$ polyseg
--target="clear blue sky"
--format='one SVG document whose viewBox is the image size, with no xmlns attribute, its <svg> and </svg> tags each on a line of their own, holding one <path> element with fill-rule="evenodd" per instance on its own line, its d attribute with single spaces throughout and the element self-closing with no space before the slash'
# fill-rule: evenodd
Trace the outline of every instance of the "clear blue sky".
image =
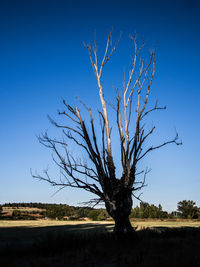
<svg viewBox="0 0 200 267">
<path fill-rule="evenodd" d="M 143 191 L 143 200 L 158 205 L 160 202 L 164 209 L 171 211 L 176 209 L 177 202 L 184 199 L 192 199 L 200 206 L 199 192 L 200 188 L 199 159 L 200 144 L 199 140 L 200 126 L 200 84 L 199 80 L 200 44 L 200 2 L 192 0 L 175 1 L 125 1 L 103 1 L 58 1 L 44 0 L 36 1 L 9 0 L 0 2 L 0 113 L 0 203 L 11 202 L 47 202 L 66 203 L 75 205 L 92 197 L 86 193 L 76 190 L 66 189 L 51 197 L 55 190 L 47 184 L 33 179 L 30 174 L 30 168 L 39 172 L 48 166 L 52 174 L 56 174 L 56 167 L 52 164 L 50 152 L 38 143 L 35 135 L 49 129 L 50 133 L 57 134 L 47 120 L 47 113 L 56 118 L 57 109 L 62 109 L 61 96 L 73 105 L 77 102 L 73 99 L 78 96 L 92 107 L 98 105 L 99 101 L 97 93 L 97 88 L 88 57 L 87 52 L 82 43 L 92 41 L 95 29 L 100 47 L 105 44 L 106 34 L 114 26 L 114 37 L 118 37 L 120 30 L 124 34 L 111 63 L 106 66 L 104 79 L 105 95 L 110 100 L 114 94 L 112 86 L 122 86 L 124 68 L 127 71 L 130 58 L 130 42 L 127 34 L 137 32 L 138 38 L 144 38 L 147 42 L 149 49 L 155 41 L 157 62 L 156 73 L 152 88 L 152 99 L 159 99 L 160 105 L 167 105 L 167 110 L 163 111 L 153 118 L 157 127 L 157 131 L 152 140 L 156 144 L 161 140 L 173 139 L 175 126 L 183 142 L 183 147 L 171 145 L 153 153 L 146 158 L 143 164 L 153 169 L 147 179 L 148 186 Z"/>
</svg>

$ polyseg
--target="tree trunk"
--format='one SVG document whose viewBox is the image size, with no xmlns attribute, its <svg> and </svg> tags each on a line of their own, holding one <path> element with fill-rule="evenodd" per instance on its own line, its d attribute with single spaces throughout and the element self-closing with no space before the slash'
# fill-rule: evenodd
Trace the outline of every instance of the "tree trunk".
<svg viewBox="0 0 200 267">
<path fill-rule="evenodd" d="M 114 219 L 115 223 L 114 232 L 117 237 L 122 237 L 128 234 L 133 233 L 134 233 L 134 230 L 130 223 L 129 216 L 131 212 L 132 204 L 132 200 L 131 193 L 128 189 L 120 187 L 118 187 L 115 189 L 110 191 L 110 197 L 108 194 L 108 199 L 105 204 L 108 212 L 110 216 Z"/>
<path fill-rule="evenodd" d="M 123 217 L 119 215 L 120 216 L 116 216 L 114 219 L 115 223 L 114 232 L 117 237 L 122 237 L 126 235 L 133 234 L 134 232 L 134 230 L 132 226 L 131 225 L 129 218 L 129 216 L 123 216 Z"/>
</svg>

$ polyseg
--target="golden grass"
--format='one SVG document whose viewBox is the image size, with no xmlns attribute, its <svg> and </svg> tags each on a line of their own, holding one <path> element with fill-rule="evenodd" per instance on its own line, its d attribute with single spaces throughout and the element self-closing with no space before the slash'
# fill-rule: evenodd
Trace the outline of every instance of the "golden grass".
<svg viewBox="0 0 200 267">
<path fill-rule="evenodd" d="M 138 231 L 139 230 L 143 228 L 147 228 L 162 227 L 170 227 L 168 228 L 177 227 L 200 227 L 200 221 L 169 221 L 171 220 L 163 221 L 156 220 L 154 221 L 150 221 L 146 220 L 148 221 L 138 221 L 132 222 L 133 227 L 134 226 L 137 226 Z"/>
<path fill-rule="evenodd" d="M 34 208 L 24 207 L 3 207 L 3 211 L 6 212 L 11 212 L 15 210 L 24 211 L 32 212 L 35 211 L 45 211 L 45 209 Z"/>
<path fill-rule="evenodd" d="M 16 227 L 27 227 L 31 228 L 36 227 L 57 226 L 79 225 L 88 223 L 91 224 L 98 224 L 102 225 L 105 224 L 109 224 L 111 225 L 115 223 L 112 221 L 103 221 L 99 222 L 95 221 L 66 221 L 46 220 L 37 220 L 33 221 L 29 220 L 0 220 L 0 228 L 5 227 L 5 228 Z M 148 220 L 144 221 L 133 221 L 132 224 L 133 226 L 137 227 L 138 230 L 143 228 L 150 227 L 148 228 L 161 227 L 200 227 L 200 221 L 164 221 L 154 220 L 156 221 L 151 220 Z"/>
</svg>

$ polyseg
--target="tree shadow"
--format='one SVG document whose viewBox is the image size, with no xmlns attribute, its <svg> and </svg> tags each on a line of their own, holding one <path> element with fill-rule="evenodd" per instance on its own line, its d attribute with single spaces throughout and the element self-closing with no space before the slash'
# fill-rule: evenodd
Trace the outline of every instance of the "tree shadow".
<svg viewBox="0 0 200 267">
<path fill-rule="evenodd" d="M 104 234 L 109 232 L 113 229 L 113 224 L 103 224 L 87 223 L 82 224 L 70 225 L 44 226 L 45 227 L 37 226 L 32 227 L 28 226 L 5 227 L 0 227 L 0 248 L 17 245 L 25 247 L 22 244 L 26 244 L 32 245 L 32 243 L 36 242 L 43 239 L 47 238 L 48 235 L 55 238 L 59 236 L 67 237 L 73 235 L 77 236 L 78 235 L 82 236 L 85 235 L 89 235 Z"/>
<path fill-rule="evenodd" d="M 198 255 L 197 253 L 200 236 L 200 228 L 184 227 L 177 228 L 159 227 L 152 229 L 148 228 L 137 231 L 137 239 L 128 238 L 123 240 L 116 240 L 110 230 L 113 228 L 113 224 L 82 223 L 84 224 L 37 227 L 14 227 L 0 228 L 0 256 L 4 266 L 99 266 L 134 266 L 163 266 L 163 262 L 166 262 L 167 266 L 183 266 L 184 263 L 194 263 L 194 255 Z M 195 261 L 200 262 L 200 257 L 195 257 Z M 58 265 L 53 265 L 52 259 L 58 263 Z M 176 261 L 180 261 L 180 265 L 176 265 Z M 117 264 L 121 261 L 121 265 Z M 103 265 L 108 263 L 111 265 Z M 12 265 L 9 265 L 11 261 Z"/>
</svg>

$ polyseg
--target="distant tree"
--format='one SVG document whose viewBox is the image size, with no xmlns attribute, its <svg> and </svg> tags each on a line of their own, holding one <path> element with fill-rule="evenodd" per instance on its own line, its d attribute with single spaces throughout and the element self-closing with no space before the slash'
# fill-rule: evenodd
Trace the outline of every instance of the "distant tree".
<svg viewBox="0 0 200 267">
<path fill-rule="evenodd" d="M 52 205 L 48 207 L 46 211 L 46 216 L 50 218 L 54 218 L 61 219 L 65 216 L 69 216 L 68 211 L 65 205 Z"/>
<path fill-rule="evenodd" d="M 137 205 L 135 208 L 131 210 L 130 218 L 139 218 L 140 216 L 140 209 Z"/>
<path fill-rule="evenodd" d="M 99 214 L 97 218 L 97 220 L 101 221 L 106 219 L 110 217 L 109 216 L 106 210 L 104 209 L 99 209 Z"/>
<path fill-rule="evenodd" d="M 198 218 L 198 209 L 195 202 L 191 200 L 185 200 L 178 202 L 177 207 L 178 212 L 180 212 L 181 217 L 187 219 L 193 219 Z"/>
<path fill-rule="evenodd" d="M 88 215 L 88 216 L 91 220 L 96 221 L 98 220 L 99 211 L 95 209 L 93 210 L 91 210 Z"/>
<path fill-rule="evenodd" d="M 16 211 L 15 209 L 12 213 L 12 217 L 16 219 L 18 219 L 21 215 L 21 211 L 16 209 Z"/>
<path fill-rule="evenodd" d="M 86 214 L 85 209 L 83 208 L 78 208 L 78 210 L 76 212 L 77 218 L 82 218 L 87 217 Z"/>
<path fill-rule="evenodd" d="M 75 213 L 78 219 L 79 218 L 89 217 L 89 215 L 88 217 L 89 213 L 92 209 L 93 208 L 85 207 L 78 207 L 78 209 L 76 209 Z"/>
<path fill-rule="evenodd" d="M 91 210 L 88 214 L 88 216 L 91 220 L 96 221 L 100 221 L 104 220 L 109 217 L 108 212 L 107 214 L 106 210 L 102 209 L 93 209 L 95 210 Z"/>
<path fill-rule="evenodd" d="M 164 211 L 162 213 L 162 217 L 160 218 L 169 218 L 169 216 L 168 212 Z"/>
<path fill-rule="evenodd" d="M 158 218 L 162 218 L 163 216 L 163 212 L 161 204 L 159 204 L 158 207 L 158 215 L 157 213 Z"/>
<path fill-rule="evenodd" d="M 109 119 L 107 104 L 103 89 L 102 74 L 105 66 L 111 58 L 119 41 L 119 39 L 114 43 L 112 39 L 112 31 L 108 35 L 105 51 L 101 60 L 99 59 L 96 38 L 92 48 L 90 44 L 86 46 L 97 83 L 102 109 L 99 113 L 100 121 L 100 127 L 95 126 L 92 110 L 81 101 L 89 116 L 89 125 L 87 126 L 79 108 L 70 106 L 64 99 L 63 102 L 66 110 L 57 113 L 70 121 L 63 123 L 58 123 L 49 117 L 51 123 L 57 127 L 62 129 L 64 135 L 63 139 L 52 138 L 46 133 L 38 137 L 40 143 L 54 151 L 55 156 L 53 160 L 58 165 L 64 178 L 58 180 L 52 179 L 46 170 L 43 175 L 36 174 L 32 176 L 48 182 L 54 186 L 79 188 L 90 192 L 98 197 L 92 201 L 96 204 L 103 201 L 110 216 L 114 219 L 115 223 L 114 231 L 117 235 L 121 235 L 134 232 L 129 220 L 132 206 L 132 197 L 140 198 L 137 192 L 145 186 L 145 180 L 148 170 L 138 171 L 138 164 L 147 154 L 168 144 L 173 143 L 177 145 L 181 144 L 178 140 L 178 133 L 172 140 L 164 142 L 155 146 L 154 145 L 146 146 L 145 143 L 150 135 L 154 132 L 155 126 L 148 128 L 145 121 L 150 114 L 155 111 L 164 109 L 167 107 L 160 107 L 156 104 L 151 107 L 148 104 L 151 87 L 155 72 L 156 59 L 154 48 L 150 51 L 149 60 L 144 60 L 141 56 L 141 52 L 145 44 L 143 42 L 138 46 L 134 37 L 130 36 L 131 41 L 133 45 L 133 54 L 127 79 L 124 78 L 122 98 L 117 88 L 116 91 L 116 105 L 110 104 L 115 113 L 116 121 L 116 127 L 111 127 Z M 119 156 L 121 160 L 122 174 L 117 178 L 116 165 L 114 161 L 111 143 L 112 138 L 111 133 L 112 128 L 118 130 L 119 142 Z M 89 163 L 84 160 L 74 158 L 68 149 L 68 142 L 71 141 L 80 148 L 84 150 L 88 157 Z M 136 179 L 142 172 L 144 175 L 143 180 Z M 148 216 L 148 213 L 143 216 Z"/>
<path fill-rule="evenodd" d="M 1 205 L 0 207 L 0 217 L 2 214 L 3 209 Z"/>
<path fill-rule="evenodd" d="M 199 220 L 200 220 L 200 206 L 198 209 L 197 215 Z"/>
<path fill-rule="evenodd" d="M 140 203 L 140 207 L 136 206 L 131 212 L 130 218 L 163 218 L 167 218 L 169 216 L 167 212 L 164 212 L 162 209 L 162 205 L 161 207 L 160 203 L 158 207 L 152 204 L 151 205 L 147 203 Z"/>
<path fill-rule="evenodd" d="M 150 217 L 149 214 L 150 216 L 149 211 L 149 205 L 150 204 L 146 203 L 141 202 L 140 205 L 140 218 L 149 218 Z"/>
</svg>

